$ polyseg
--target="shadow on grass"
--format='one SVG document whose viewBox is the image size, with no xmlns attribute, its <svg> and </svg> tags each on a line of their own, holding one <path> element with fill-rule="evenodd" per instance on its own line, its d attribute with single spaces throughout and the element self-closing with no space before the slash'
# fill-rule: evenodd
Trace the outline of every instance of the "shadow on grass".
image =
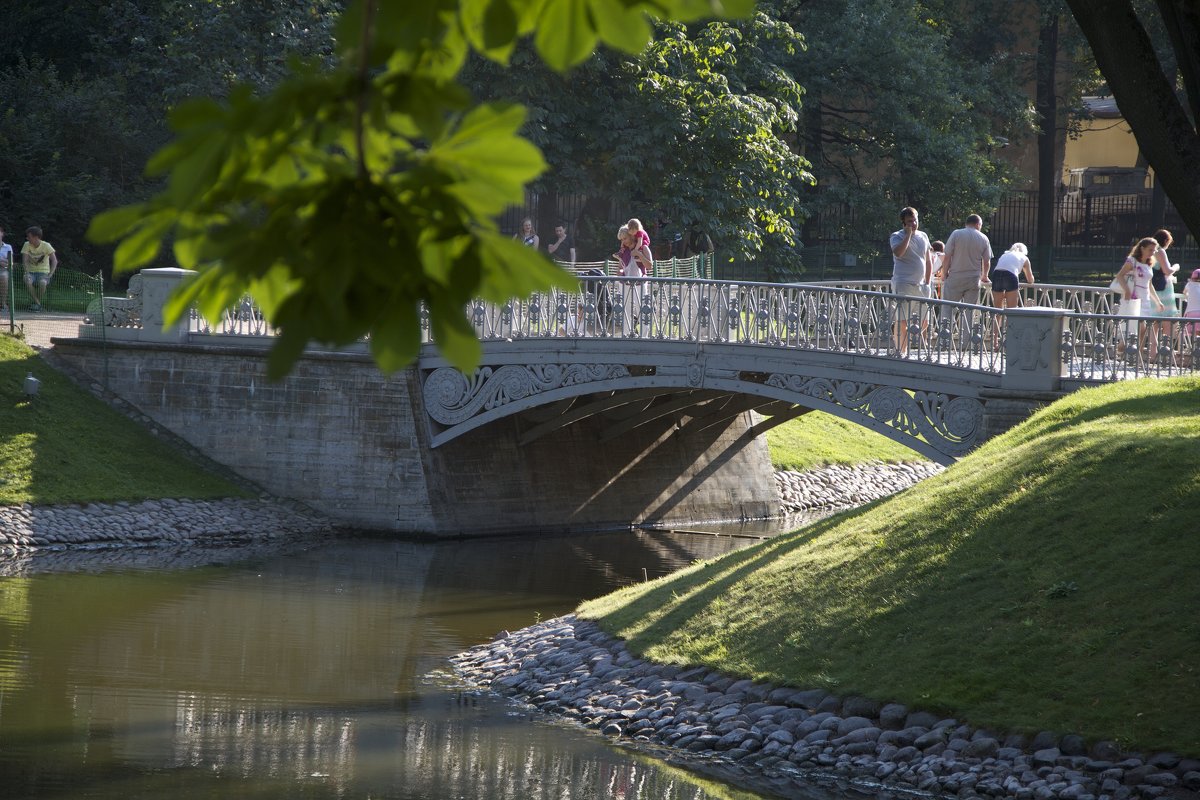
<svg viewBox="0 0 1200 800">
<path fill-rule="evenodd" d="M 1200 546 L 1193 519 L 1200 502 L 1200 464 L 1195 453 L 1195 414 L 1176 437 L 1147 437 L 1142 419 L 1156 419 L 1143 402 L 1119 400 L 1052 427 L 1040 438 L 982 452 L 913 490 L 724 559 L 655 587 L 600 620 L 607 630 L 628 630 L 631 649 L 777 681 L 806 688 L 816 686 L 958 714 L 976 723 L 1007 729 L 1053 729 L 1200 754 L 1200 698 L 1194 690 L 1200 661 L 1200 624 L 1188 610 L 1200 607 Z M 1195 395 L 1192 389 L 1172 387 L 1150 399 L 1158 414 L 1179 419 L 1179 405 Z"/>
</svg>

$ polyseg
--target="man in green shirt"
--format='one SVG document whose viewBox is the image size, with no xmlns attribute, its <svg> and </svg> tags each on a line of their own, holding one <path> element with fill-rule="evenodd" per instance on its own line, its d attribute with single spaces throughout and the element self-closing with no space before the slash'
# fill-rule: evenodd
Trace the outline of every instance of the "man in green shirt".
<svg viewBox="0 0 1200 800">
<path fill-rule="evenodd" d="M 42 240 L 42 229 L 36 225 L 27 229 L 27 242 L 23 245 L 21 253 L 25 270 L 25 283 L 32 302 L 31 311 L 41 311 L 50 280 L 58 265 L 57 257 L 54 249 L 49 243 Z"/>
</svg>

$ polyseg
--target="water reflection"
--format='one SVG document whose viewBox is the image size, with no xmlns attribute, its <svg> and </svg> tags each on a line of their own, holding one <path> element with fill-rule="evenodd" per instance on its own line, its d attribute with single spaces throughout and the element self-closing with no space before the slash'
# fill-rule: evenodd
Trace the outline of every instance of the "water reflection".
<svg viewBox="0 0 1200 800">
<path fill-rule="evenodd" d="M 56 554 L 5 564 L 0 584 L 0 782 L 6 797 L 202 797 L 549 798 L 748 798 L 757 796 L 607 746 L 598 736 L 518 710 L 494 698 L 461 692 L 432 678 L 448 656 L 497 633 L 571 610 L 580 599 L 754 542 L 752 538 L 640 532 L 555 539 L 508 539 L 437 545 L 377 540 L 326 541 L 280 550 L 139 553 L 137 566 L 106 569 L 102 555 Z"/>
</svg>

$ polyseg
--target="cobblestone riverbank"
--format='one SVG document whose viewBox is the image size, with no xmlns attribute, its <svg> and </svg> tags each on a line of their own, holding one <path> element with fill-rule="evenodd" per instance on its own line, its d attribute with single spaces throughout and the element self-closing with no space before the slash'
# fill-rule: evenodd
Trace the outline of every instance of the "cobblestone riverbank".
<svg viewBox="0 0 1200 800">
<path fill-rule="evenodd" d="M 1079 736 L 1043 732 L 1031 737 L 988 731 L 901 705 L 731 678 L 705 668 L 656 665 L 638 658 L 593 623 L 570 615 L 496 637 L 492 642 L 471 649 L 452 659 L 456 674 L 469 685 L 496 691 L 634 746 L 656 748 L 712 771 L 785 796 L 812 796 L 805 787 L 814 781 L 881 793 L 1026 800 L 1121 800 L 1200 797 L 1200 761 L 1166 753 L 1148 754 L 1123 752 L 1114 742 L 1087 742 Z"/>
<path fill-rule="evenodd" d="M 326 518 L 300 505 L 272 499 L 227 499 L 210 501 L 169 499 L 103 504 L 48 506 L 0 506 L 0 554 L 19 552 L 35 549 L 64 549 L 72 547 L 133 547 L 163 544 L 221 544 L 327 531 L 336 526 Z"/>
<path fill-rule="evenodd" d="M 324 532 L 337 527 L 335 523 L 299 504 L 266 497 L 255 499 L 231 499 L 207 501 L 175 499 L 54 506 L 0 506 L 0 554 L 43 548 L 144 546 L 158 544 L 226 544 L 239 540 Z M 894 465 L 870 464 L 857 467 L 828 467 L 808 472 L 780 472 L 776 474 L 785 513 L 826 508 L 849 508 L 891 494 L 941 470 L 939 465 L 924 463 Z"/>
<path fill-rule="evenodd" d="M 945 468 L 932 462 L 909 462 L 897 464 L 871 463 L 853 466 L 837 465 L 822 467 L 802 472 L 790 471 L 778 471 L 775 475 L 785 513 L 809 511 L 835 511 L 857 507 L 905 489 L 928 477 L 938 474 Z"/>
</svg>

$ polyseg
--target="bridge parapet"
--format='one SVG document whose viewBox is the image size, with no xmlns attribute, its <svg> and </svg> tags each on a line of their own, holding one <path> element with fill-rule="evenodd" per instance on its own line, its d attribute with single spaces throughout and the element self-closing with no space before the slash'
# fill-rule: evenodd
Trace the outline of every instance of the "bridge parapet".
<svg viewBox="0 0 1200 800">
<path fill-rule="evenodd" d="M 528 298 L 501 303 L 474 302 L 466 311 L 481 341 L 587 340 L 591 339 L 735 344 L 753 347 L 839 354 L 847 359 L 876 358 L 1005 376 L 1006 386 L 1069 390 L 1087 384 L 1149 376 L 1159 377 L 1200 372 L 1200 324 L 1172 323 L 1156 318 L 1123 317 L 1112 314 L 1114 294 L 1097 288 L 1056 285 L 1023 286 L 1024 309 L 1009 310 L 930 299 L 900 298 L 887 291 L 884 281 L 776 284 L 655 278 L 632 281 L 610 276 L 583 276 L 577 290 L 534 293 Z M 109 330 L 108 340 L 185 341 L 194 338 L 270 346 L 275 330 L 248 297 L 213 326 L 193 312 L 190 318 L 168 329 L 163 326 L 163 307 L 171 291 L 194 272 L 175 269 L 144 270 L 143 325 Z M 426 318 L 421 326 L 426 343 L 432 341 Z"/>
</svg>

